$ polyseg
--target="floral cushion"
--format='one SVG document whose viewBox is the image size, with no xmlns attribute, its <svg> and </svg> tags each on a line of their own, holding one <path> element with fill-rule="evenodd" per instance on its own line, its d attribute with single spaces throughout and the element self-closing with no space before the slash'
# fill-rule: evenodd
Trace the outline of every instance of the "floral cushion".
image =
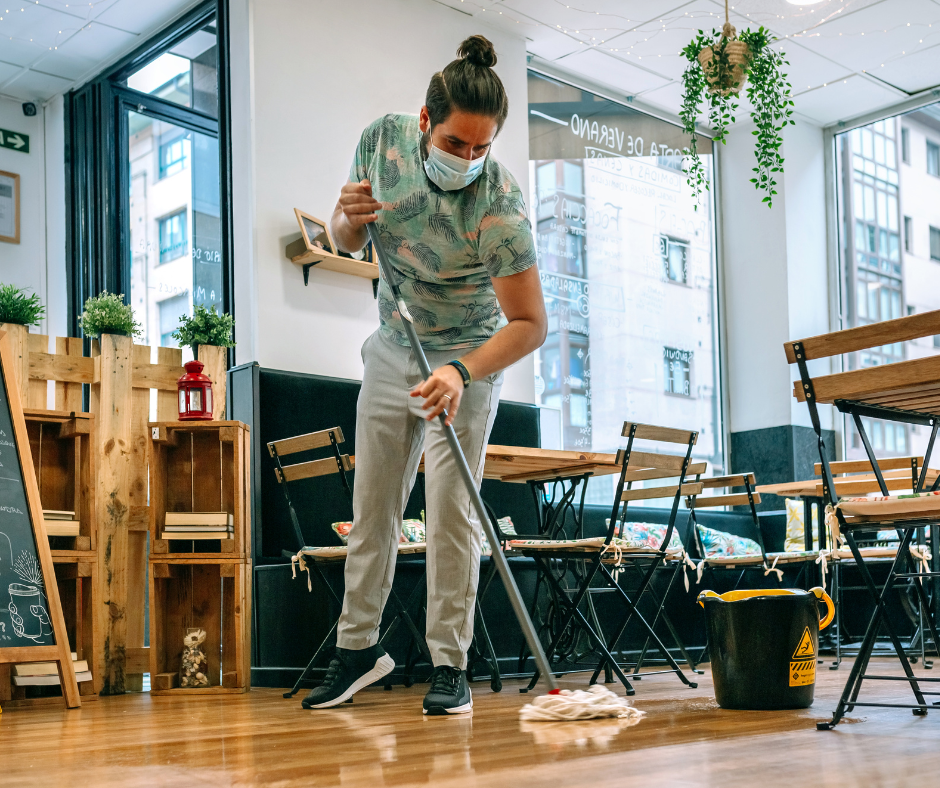
<svg viewBox="0 0 940 788">
<path fill-rule="evenodd" d="M 788 498 L 785 502 L 787 519 L 786 525 L 785 552 L 800 552 L 805 550 L 804 523 L 804 506 L 802 501 Z M 818 549 L 818 507 L 812 507 L 812 522 L 813 544 L 814 549 Z"/>
<path fill-rule="evenodd" d="M 760 545 L 756 541 L 743 537 L 737 536 L 696 524 L 701 542 L 704 548 L 706 559 L 715 558 L 737 557 L 755 555 L 761 555 Z"/>
<path fill-rule="evenodd" d="M 660 551 L 667 529 L 668 525 L 636 522 L 627 522 L 617 527 L 614 535 L 637 547 L 649 547 Z M 678 553 L 683 551 L 683 545 L 677 529 L 674 529 L 667 547 L 666 551 L 670 553 Z M 605 522 L 608 528 L 610 523 L 609 517 Z"/>
<path fill-rule="evenodd" d="M 423 546 L 426 542 L 426 527 L 424 521 L 413 519 L 405 519 L 403 523 L 400 538 L 400 544 L 418 544 Z M 348 537 L 353 524 L 350 520 L 332 523 L 332 528 L 345 546 L 348 542 Z M 501 529 L 504 534 L 511 536 L 517 535 L 510 517 L 503 517 L 498 520 Z M 491 555 L 491 549 L 485 534 L 483 534 L 483 540 L 482 555 Z"/>
<path fill-rule="evenodd" d="M 847 498 L 841 500 L 837 507 L 846 515 L 860 517 L 894 517 L 906 515 L 931 515 L 936 513 L 940 514 L 940 491 L 912 493 L 893 496 L 878 496 Z"/>
</svg>

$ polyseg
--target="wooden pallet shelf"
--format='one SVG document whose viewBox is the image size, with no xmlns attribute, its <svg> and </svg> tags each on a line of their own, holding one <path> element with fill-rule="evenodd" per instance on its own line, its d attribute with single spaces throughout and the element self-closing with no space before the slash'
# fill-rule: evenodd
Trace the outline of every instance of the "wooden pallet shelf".
<svg viewBox="0 0 940 788">
<path fill-rule="evenodd" d="M 150 563 L 150 654 L 151 694 L 156 696 L 174 694 L 209 695 L 245 693 L 250 687 L 251 562 L 242 560 L 220 559 L 197 562 L 186 559 L 158 559 Z M 182 688 L 178 686 L 184 638 L 188 628 L 203 628 L 208 635 L 202 647 L 207 656 L 209 688 Z"/>
<path fill-rule="evenodd" d="M 186 558 L 199 560 L 225 557 L 247 559 L 250 555 L 249 480 L 250 434 L 246 424 L 235 421 L 186 422 L 150 422 L 149 446 L 151 559 Z M 233 516 L 233 533 L 230 539 L 209 540 L 163 539 L 167 512 L 225 512 Z"/>
</svg>

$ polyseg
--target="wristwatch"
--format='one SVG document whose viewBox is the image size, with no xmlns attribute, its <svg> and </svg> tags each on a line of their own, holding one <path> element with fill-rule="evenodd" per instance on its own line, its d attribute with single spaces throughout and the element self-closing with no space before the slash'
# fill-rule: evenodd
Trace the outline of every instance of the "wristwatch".
<svg viewBox="0 0 940 788">
<path fill-rule="evenodd" d="M 462 362 L 458 360 L 454 360 L 447 363 L 457 369 L 461 376 L 463 381 L 463 385 L 465 389 L 471 384 L 472 380 L 470 373 Z"/>
</svg>

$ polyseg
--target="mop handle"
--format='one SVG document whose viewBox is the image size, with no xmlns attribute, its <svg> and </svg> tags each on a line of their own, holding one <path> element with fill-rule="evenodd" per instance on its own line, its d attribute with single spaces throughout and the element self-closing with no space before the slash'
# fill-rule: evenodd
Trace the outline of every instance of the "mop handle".
<svg viewBox="0 0 940 788">
<path fill-rule="evenodd" d="M 530 650 L 534 657 L 539 671 L 552 690 L 558 687 L 543 648 L 510 570 L 507 560 L 500 547 L 500 540 L 494 525 L 491 521 L 453 427 L 446 424 L 446 411 L 439 416 L 448 443 L 472 502 L 492 548 L 492 558 L 503 581 L 506 592 Z M 427 379 L 432 373 L 427 358 L 419 340 L 411 317 L 389 265 L 384 248 L 374 223 L 367 223 L 366 227 L 385 281 L 392 291 L 407 336 L 423 378 Z"/>
</svg>

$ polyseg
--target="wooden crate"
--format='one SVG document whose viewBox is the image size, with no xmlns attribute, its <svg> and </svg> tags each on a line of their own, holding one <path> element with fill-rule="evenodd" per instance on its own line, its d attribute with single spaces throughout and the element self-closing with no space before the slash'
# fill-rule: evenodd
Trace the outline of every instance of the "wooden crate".
<svg viewBox="0 0 940 788">
<path fill-rule="evenodd" d="M 188 422 L 150 422 L 149 446 L 151 559 L 160 560 L 166 557 L 213 558 L 227 557 L 245 559 L 250 557 L 249 477 L 250 459 L 249 429 L 244 423 L 236 421 Z M 233 515 L 234 532 L 232 539 L 197 541 L 179 539 L 167 540 L 162 538 L 167 512 L 226 512 Z"/>
<path fill-rule="evenodd" d="M 177 558 L 150 561 L 150 664 L 152 695 L 184 694 L 196 695 L 245 693 L 250 689 L 251 562 L 242 560 L 218 558 L 214 560 Z M 206 688 L 179 688 L 179 675 L 184 637 L 190 627 L 202 628 L 208 633 L 203 648 L 207 656 L 210 686 Z"/>
<path fill-rule="evenodd" d="M 73 511 L 80 524 L 79 537 L 50 536 L 50 544 L 53 550 L 95 551 L 97 547 L 97 533 L 95 513 L 95 494 L 94 416 L 90 414 L 34 409 L 25 409 L 24 414 L 43 510 Z"/>
</svg>

